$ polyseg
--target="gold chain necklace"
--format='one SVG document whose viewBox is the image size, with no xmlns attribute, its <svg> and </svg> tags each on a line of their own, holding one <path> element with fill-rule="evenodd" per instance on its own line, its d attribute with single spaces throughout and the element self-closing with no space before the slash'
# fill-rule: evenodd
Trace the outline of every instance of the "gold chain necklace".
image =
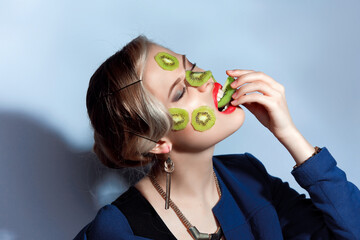
<svg viewBox="0 0 360 240">
<path fill-rule="evenodd" d="M 212 234 L 204 233 L 199 232 L 197 228 L 191 224 L 176 205 L 170 198 L 169 200 L 169 204 L 188 231 L 191 236 L 196 240 L 220 240 L 223 234 L 222 231 L 221 227 L 219 226 L 215 233 Z M 163 198 L 165 200 L 166 198 L 166 194 L 159 184 L 154 176 L 149 175 L 149 177 L 153 185 L 158 192 Z M 216 174 L 215 173 L 213 169 L 213 175 L 215 180 L 217 191 L 220 198 L 221 196 L 221 191 Z"/>
</svg>

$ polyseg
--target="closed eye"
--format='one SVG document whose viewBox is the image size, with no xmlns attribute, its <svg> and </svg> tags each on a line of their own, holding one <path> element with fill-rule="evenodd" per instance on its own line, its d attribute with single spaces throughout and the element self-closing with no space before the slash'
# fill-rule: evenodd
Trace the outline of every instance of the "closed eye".
<svg viewBox="0 0 360 240">
<path fill-rule="evenodd" d="M 173 101 L 178 101 L 184 96 L 186 89 L 185 85 L 182 89 L 183 90 L 177 90 Z"/>
<path fill-rule="evenodd" d="M 173 100 L 175 103 L 175 101 L 179 101 L 184 95 L 186 91 L 186 86 L 184 86 L 181 90 L 177 90 L 175 94 L 175 96 Z M 193 63 L 193 65 L 184 55 L 184 59 L 186 59 L 187 63 L 188 63 L 192 64 L 192 66 L 190 70 L 191 71 L 193 71 L 196 66 L 196 63 Z M 186 64 L 184 61 L 184 67 L 186 70 Z M 184 81 L 185 82 L 186 82 L 185 78 Z"/>
</svg>

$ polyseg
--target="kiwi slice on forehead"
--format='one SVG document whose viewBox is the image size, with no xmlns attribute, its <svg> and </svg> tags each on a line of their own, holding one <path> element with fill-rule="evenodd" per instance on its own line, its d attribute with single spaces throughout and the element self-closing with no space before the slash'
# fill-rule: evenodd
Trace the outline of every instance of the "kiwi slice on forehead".
<svg viewBox="0 0 360 240">
<path fill-rule="evenodd" d="M 187 81 L 191 86 L 195 86 L 196 87 L 201 86 L 210 79 L 211 76 L 212 78 L 212 74 L 211 71 L 199 72 L 194 72 L 189 70 L 187 71 L 185 76 Z"/>
<path fill-rule="evenodd" d="M 192 116 L 191 123 L 194 129 L 198 131 L 205 131 L 211 128 L 215 123 L 216 119 L 215 114 L 213 109 L 207 106 L 202 106 L 196 109 L 192 112 Z"/>
<path fill-rule="evenodd" d="M 164 52 L 159 52 L 155 57 L 154 56 L 155 60 L 161 68 L 168 71 L 172 71 L 178 68 L 179 64 L 179 62 L 177 58 L 168 53 Z"/>
<path fill-rule="evenodd" d="M 173 121 L 172 131 L 173 130 L 177 131 L 180 130 L 185 129 L 189 121 L 189 116 L 187 111 L 183 109 L 179 108 L 170 108 L 169 111 L 170 115 L 171 114 Z"/>
</svg>

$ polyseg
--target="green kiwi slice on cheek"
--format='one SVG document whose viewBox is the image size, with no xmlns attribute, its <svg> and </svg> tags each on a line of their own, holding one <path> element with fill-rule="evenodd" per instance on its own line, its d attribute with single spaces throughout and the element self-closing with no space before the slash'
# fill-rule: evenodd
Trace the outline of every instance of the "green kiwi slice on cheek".
<svg viewBox="0 0 360 240">
<path fill-rule="evenodd" d="M 159 52 L 154 58 L 158 65 L 163 69 L 168 71 L 172 71 L 178 68 L 179 64 L 179 62 L 177 58 L 168 53 L 164 52 Z"/>
<path fill-rule="evenodd" d="M 170 107 L 169 112 L 171 115 L 173 120 L 173 124 L 172 129 L 176 131 L 185 129 L 189 121 L 189 115 L 187 111 L 183 109 L 179 108 L 171 108 Z"/>
<path fill-rule="evenodd" d="M 215 124 L 216 118 L 215 114 L 213 109 L 207 106 L 202 106 L 192 111 L 192 116 L 191 123 L 194 129 L 201 132 L 209 129 Z M 189 121 L 189 117 L 188 113 L 185 109 L 177 108 L 169 108 L 169 112 L 172 116 L 173 122 L 172 130 L 177 131 L 185 129 Z"/>
<path fill-rule="evenodd" d="M 209 129 L 215 124 L 216 118 L 213 109 L 207 106 L 202 106 L 196 109 L 192 112 L 192 116 L 191 123 L 194 129 L 201 132 Z"/>
<path fill-rule="evenodd" d="M 212 78 L 212 74 L 211 71 L 199 72 L 194 72 L 189 70 L 187 71 L 185 76 L 188 83 L 192 86 L 197 86 L 195 87 L 201 86 L 210 79 L 211 76 Z"/>
</svg>

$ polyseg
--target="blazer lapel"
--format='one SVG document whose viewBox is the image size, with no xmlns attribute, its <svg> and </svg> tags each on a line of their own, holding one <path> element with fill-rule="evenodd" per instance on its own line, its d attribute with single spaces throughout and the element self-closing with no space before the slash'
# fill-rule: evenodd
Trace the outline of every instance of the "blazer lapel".
<svg viewBox="0 0 360 240">
<path fill-rule="evenodd" d="M 214 169 L 217 176 L 222 193 L 221 197 L 218 203 L 214 206 L 212 210 L 214 214 L 219 222 L 221 226 L 226 239 L 229 240 L 234 239 L 238 239 L 240 238 L 246 240 L 254 239 L 251 230 L 250 226 L 249 226 L 243 213 L 229 191 L 227 187 L 224 183 L 219 175 L 218 170 Z"/>
<path fill-rule="evenodd" d="M 234 238 L 226 238 L 229 239 L 277 239 L 283 239 L 279 221 L 277 214 L 271 203 L 262 193 L 264 187 L 262 182 L 256 181 L 250 181 L 246 178 L 251 178 L 248 174 L 243 177 L 243 175 L 236 175 L 236 169 L 228 168 L 220 161 L 214 157 L 214 166 L 219 179 L 223 185 L 224 197 L 224 207 L 221 207 L 222 214 L 219 209 L 218 214 L 220 218 L 224 218 L 223 221 L 226 225 L 226 229 Z M 237 223 L 227 223 L 227 220 L 234 219 L 235 215 Z M 233 227 L 232 232 L 227 227 Z M 237 160 L 242 161 L 242 159 Z"/>
</svg>

